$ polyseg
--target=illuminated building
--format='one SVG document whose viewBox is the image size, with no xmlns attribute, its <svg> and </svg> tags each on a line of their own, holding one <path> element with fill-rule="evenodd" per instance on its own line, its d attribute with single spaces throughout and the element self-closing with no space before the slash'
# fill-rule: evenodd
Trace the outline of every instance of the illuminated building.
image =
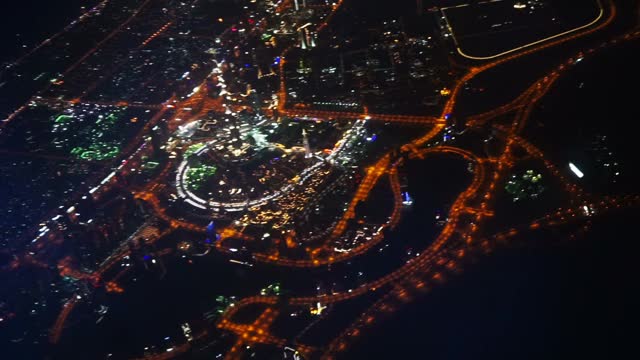
<svg viewBox="0 0 640 360">
<path fill-rule="evenodd" d="M 303 139 L 303 143 L 305 151 L 305 158 L 309 158 L 313 156 L 310 147 L 307 134 L 306 129 L 303 129 L 302 131 Z"/>
<path fill-rule="evenodd" d="M 298 33 L 299 45 L 302 49 L 314 48 L 316 45 L 316 36 L 314 32 L 308 29 L 312 23 L 307 23 L 298 29 Z"/>
</svg>

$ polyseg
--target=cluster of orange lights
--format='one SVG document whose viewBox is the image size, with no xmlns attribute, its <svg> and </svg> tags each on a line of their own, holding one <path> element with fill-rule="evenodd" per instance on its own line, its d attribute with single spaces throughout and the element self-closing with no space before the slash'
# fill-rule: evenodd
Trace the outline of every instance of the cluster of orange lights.
<svg viewBox="0 0 640 360">
<path fill-rule="evenodd" d="M 150 36 L 144 41 L 142 42 L 140 46 L 143 47 L 145 46 L 165 31 L 172 25 L 172 21 L 169 21 L 164 25 L 157 31 Z"/>
<path fill-rule="evenodd" d="M 287 342 L 283 339 L 280 339 L 270 334 L 269 328 L 279 313 L 278 311 L 268 307 L 253 323 L 246 325 L 233 323 L 225 317 L 218 323 L 217 328 L 224 329 L 233 332 L 238 336 L 236 343 L 231 347 L 230 351 L 226 354 L 226 358 L 231 359 L 239 358 L 240 353 L 245 345 L 256 344 L 269 344 L 283 346 Z"/>
<path fill-rule="evenodd" d="M 357 204 L 367 199 L 371 191 L 378 181 L 378 180 L 386 171 L 390 161 L 390 155 L 385 155 L 373 166 L 367 169 L 367 174 L 360 184 L 355 194 L 343 215 L 334 228 L 329 237 L 331 239 L 335 239 L 345 231 L 347 226 L 348 220 L 353 219 L 355 215 L 355 209 Z"/>
<path fill-rule="evenodd" d="M 110 281 L 105 284 L 105 288 L 107 292 L 116 293 L 123 293 L 124 291 L 124 289 L 117 284 L 117 283 L 113 281 Z"/>
</svg>

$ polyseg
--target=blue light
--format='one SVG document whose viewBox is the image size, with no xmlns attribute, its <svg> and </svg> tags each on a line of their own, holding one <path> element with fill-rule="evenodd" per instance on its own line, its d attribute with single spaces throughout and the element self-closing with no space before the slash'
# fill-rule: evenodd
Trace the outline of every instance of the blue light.
<svg viewBox="0 0 640 360">
<path fill-rule="evenodd" d="M 413 200 L 410 196 L 408 192 L 403 192 L 402 197 L 403 195 L 403 204 L 408 206 L 413 204 Z"/>
<path fill-rule="evenodd" d="M 371 140 L 372 142 L 376 140 L 377 139 L 377 135 L 375 133 L 371 138 Z"/>
<path fill-rule="evenodd" d="M 206 229 L 207 234 L 216 232 L 215 231 L 215 224 L 212 220 L 208 225 Z"/>
<path fill-rule="evenodd" d="M 446 113 L 444 117 L 446 121 L 447 120 L 450 118 L 451 114 L 452 113 L 447 113 L 447 115 Z"/>
<path fill-rule="evenodd" d="M 206 228 L 206 238 L 205 242 L 209 244 L 210 243 L 212 238 L 215 238 L 216 234 L 215 224 L 214 221 L 211 221 Z"/>
<path fill-rule="evenodd" d="M 151 256 L 149 255 L 146 255 L 142 258 L 146 261 L 151 259 Z"/>
</svg>

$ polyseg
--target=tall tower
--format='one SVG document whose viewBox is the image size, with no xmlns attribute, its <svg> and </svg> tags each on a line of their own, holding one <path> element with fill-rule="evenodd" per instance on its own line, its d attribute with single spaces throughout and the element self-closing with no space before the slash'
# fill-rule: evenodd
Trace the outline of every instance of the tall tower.
<svg viewBox="0 0 640 360">
<path fill-rule="evenodd" d="M 312 48 L 316 46 L 315 37 L 316 37 L 315 32 L 309 31 L 308 24 L 298 29 L 300 45 L 301 48 L 304 49 Z"/>
<path fill-rule="evenodd" d="M 315 39 L 315 34 L 311 31 L 308 30 L 308 28 L 305 28 L 305 35 L 308 46 L 312 48 L 316 46 Z"/>
<path fill-rule="evenodd" d="M 300 43 L 300 47 L 305 50 L 307 49 L 306 37 L 305 36 L 303 30 L 299 30 L 298 33 L 299 33 L 298 35 Z"/>
<path fill-rule="evenodd" d="M 296 11 L 298 11 L 300 8 L 298 0 L 294 0 L 294 6 Z M 306 8 L 306 0 L 302 0 L 302 7 L 305 8 Z"/>
<path fill-rule="evenodd" d="M 306 131 L 307 130 L 303 128 L 302 132 L 303 138 L 303 144 L 305 151 L 305 158 L 310 158 L 313 156 L 311 151 L 309 143 L 308 138 Z"/>
</svg>

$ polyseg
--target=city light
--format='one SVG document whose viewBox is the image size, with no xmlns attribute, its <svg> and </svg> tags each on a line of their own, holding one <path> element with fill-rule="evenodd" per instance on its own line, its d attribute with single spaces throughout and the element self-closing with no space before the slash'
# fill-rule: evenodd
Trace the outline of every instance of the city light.
<svg viewBox="0 0 640 360">
<path fill-rule="evenodd" d="M 614 195 L 629 169 L 605 135 L 614 128 L 604 122 L 594 141 L 589 129 L 579 129 L 586 142 L 558 140 L 570 124 L 558 120 L 566 89 L 558 85 L 563 78 L 604 73 L 602 64 L 588 59 L 603 50 L 640 38 L 639 18 L 618 0 L 588 3 L 592 19 L 569 12 L 556 21 L 557 3 L 537 1 L 460 3 L 426 10 L 420 0 L 401 18 L 378 2 L 298 0 L 250 1 L 223 10 L 213 3 L 100 0 L 61 31 L 8 57 L 1 86 L 6 119 L 0 122 L 0 137 L 6 221 L 0 224 L 7 295 L 0 302 L 0 323 L 17 354 L 82 354 L 87 358 L 177 359 L 192 356 L 226 359 L 283 357 L 287 359 L 349 358 L 351 347 L 370 346 L 370 334 L 409 304 L 437 292 L 463 271 L 472 271 L 477 258 L 495 253 L 496 249 L 555 234 L 581 242 L 596 216 L 621 211 L 640 204 L 640 195 Z M 572 175 L 554 161 L 569 153 L 582 153 L 578 162 L 597 175 L 592 182 L 574 162 L 567 163 Z M 117 344 L 101 334 L 117 329 L 139 334 Z M 134 314 L 156 309 L 172 310 L 153 319 Z M 575 81 L 595 89 L 601 88 L 594 77 Z M 99 35 L 95 41 L 77 41 L 83 35 Z"/>
<path fill-rule="evenodd" d="M 585 177 L 583 173 L 577 166 L 570 162 L 569 165 L 571 171 L 579 178 Z"/>
</svg>

